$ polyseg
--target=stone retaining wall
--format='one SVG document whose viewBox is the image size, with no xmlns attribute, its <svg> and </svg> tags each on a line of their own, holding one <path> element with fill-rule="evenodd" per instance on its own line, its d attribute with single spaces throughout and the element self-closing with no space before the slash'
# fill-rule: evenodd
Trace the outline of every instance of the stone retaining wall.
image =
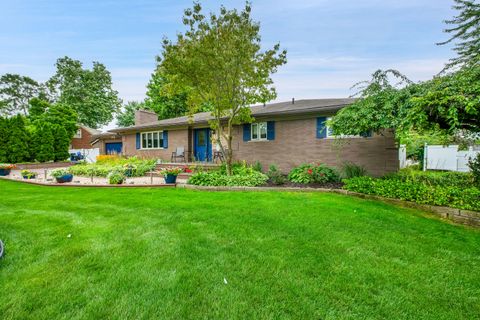
<svg viewBox="0 0 480 320">
<path fill-rule="evenodd" d="M 21 164 L 16 164 L 16 169 L 20 170 L 41 169 L 48 169 L 65 167 L 69 167 L 73 165 L 75 165 L 71 162 L 48 162 L 46 163 L 41 163 Z"/>
</svg>

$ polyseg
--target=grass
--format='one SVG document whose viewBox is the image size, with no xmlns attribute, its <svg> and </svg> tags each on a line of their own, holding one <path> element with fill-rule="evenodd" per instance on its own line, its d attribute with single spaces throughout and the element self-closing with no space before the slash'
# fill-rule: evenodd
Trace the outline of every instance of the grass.
<svg viewBox="0 0 480 320">
<path fill-rule="evenodd" d="M 0 260 L 0 314 L 2 319 L 268 319 L 472 319 L 480 316 L 480 231 L 427 217 L 420 212 L 378 202 L 331 194 L 272 192 L 208 192 L 177 189 L 107 189 L 42 187 L 0 180 L 0 238 L 6 243 L 6 256 Z"/>
</svg>

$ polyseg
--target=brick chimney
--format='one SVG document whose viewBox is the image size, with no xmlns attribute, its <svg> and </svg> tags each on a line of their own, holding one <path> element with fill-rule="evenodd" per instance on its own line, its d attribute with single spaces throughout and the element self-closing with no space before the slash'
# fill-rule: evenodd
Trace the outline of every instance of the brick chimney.
<svg viewBox="0 0 480 320">
<path fill-rule="evenodd" d="M 152 111 L 146 110 L 136 110 L 135 113 L 135 125 L 140 125 L 154 122 L 158 120 L 158 117 L 156 113 Z"/>
</svg>

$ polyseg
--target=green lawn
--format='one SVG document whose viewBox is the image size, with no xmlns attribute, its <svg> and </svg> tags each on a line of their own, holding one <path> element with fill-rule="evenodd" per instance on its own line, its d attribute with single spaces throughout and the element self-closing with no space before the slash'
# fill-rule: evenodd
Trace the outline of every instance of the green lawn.
<svg viewBox="0 0 480 320">
<path fill-rule="evenodd" d="M 208 192 L 177 189 L 108 189 L 43 187 L 0 180 L 0 237 L 6 244 L 6 256 L 0 262 L 0 319 L 11 319 L 250 319 L 472 319 L 480 317 L 480 231 L 457 226 L 426 216 L 419 212 L 382 203 L 333 194 L 270 192 Z"/>
</svg>

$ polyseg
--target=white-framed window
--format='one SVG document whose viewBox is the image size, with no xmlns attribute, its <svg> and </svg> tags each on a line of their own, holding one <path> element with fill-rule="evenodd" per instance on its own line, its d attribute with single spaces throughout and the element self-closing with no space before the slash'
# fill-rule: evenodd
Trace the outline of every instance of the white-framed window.
<svg viewBox="0 0 480 320">
<path fill-rule="evenodd" d="M 329 138 L 360 138 L 363 136 L 359 135 L 342 135 L 344 134 L 339 135 L 335 135 L 332 128 L 330 126 L 326 126 L 326 137 Z M 333 118 L 330 117 L 327 117 L 327 121 L 329 121 Z"/>
<path fill-rule="evenodd" d="M 155 131 L 153 132 L 142 132 L 141 135 L 141 149 L 159 149 L 163 148 L 164 143 L 163 142 L 163 131 Z"/>
<path fill-rule="evenodd" d="M 78 128 L 73 138 L 76 138 L 81 139 L 82 137 L 82 129 L 80 128 Z"/>
<path fill-rule="evenodd" d="M 260 122 L 256 123 L 252 123 L 251 126 L 251 140 L 254 141 L 260 141 L 267 140 L 267 122 Z"/>
</svg>

